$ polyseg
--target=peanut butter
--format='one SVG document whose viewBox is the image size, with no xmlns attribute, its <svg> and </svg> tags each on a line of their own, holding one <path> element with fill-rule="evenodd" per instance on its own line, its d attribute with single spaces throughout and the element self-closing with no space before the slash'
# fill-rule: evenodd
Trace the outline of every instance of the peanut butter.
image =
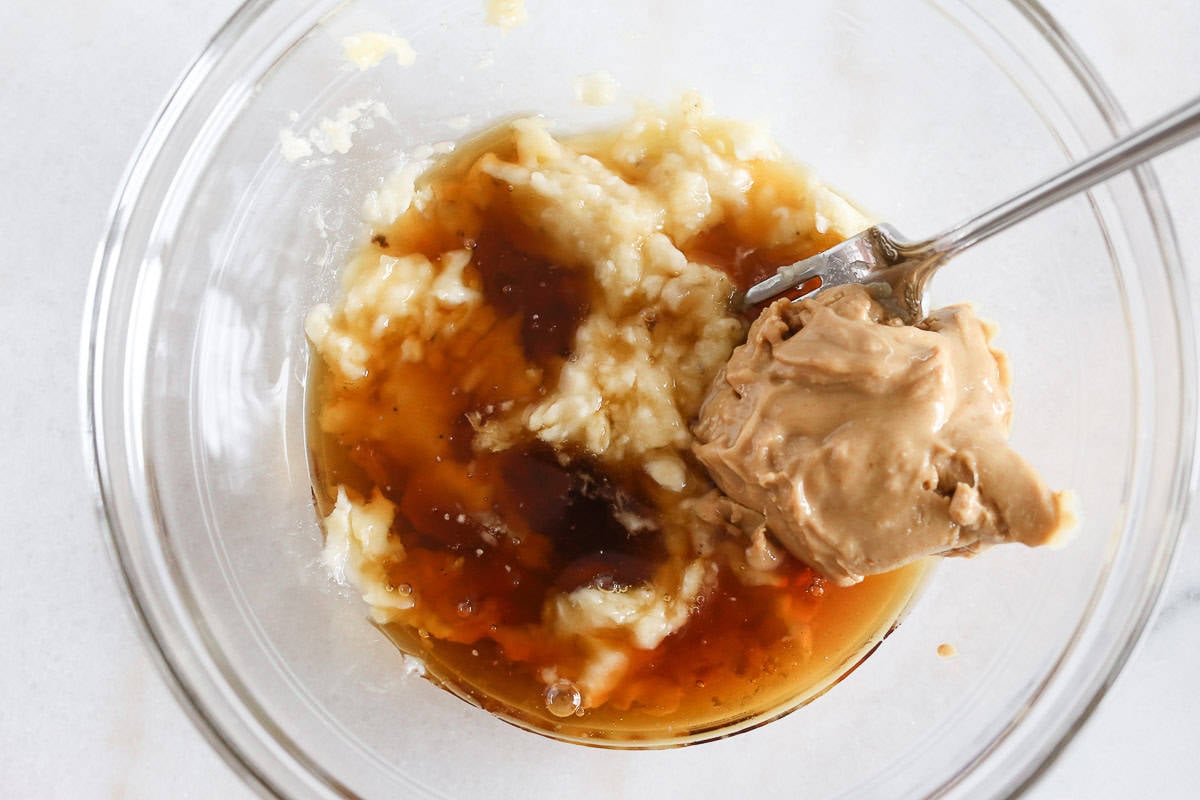
<svg viewBox="0 0 1200 800">
<path fill-rule="evenodd" d="M 794 555 L 843 586 L 930 555 L 969 555 L 995 543 L 1015 541 L 1033 546 L 1048 543 L 1073 523 L 1068 494 L 1051 492 L 1033 468 L 1008 445 L 1011 405 L 1006 357 L 990 346 L 992 330 L 965 305 L 942 308 L 914 327 L 896 323 L 861 285 L 834 288 L 797 304 L 779 299 L 762 313 L 713 385 L 699 413 L 694 452 L 729 499 L 764 518 L 766 529 Z"/>
</svg>

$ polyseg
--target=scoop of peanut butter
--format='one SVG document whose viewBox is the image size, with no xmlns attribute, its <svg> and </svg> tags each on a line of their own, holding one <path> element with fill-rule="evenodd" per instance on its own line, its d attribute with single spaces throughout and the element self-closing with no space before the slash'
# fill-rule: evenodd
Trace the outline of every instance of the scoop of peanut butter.
<svg viewBox="0 0 1200 800">
<path fill-rule="evenodd" d="M 972 554 L 989 545 L 1011 540 L 1033 546 L 1047 543 L 1073 524 L 1068 494 L 1051 492 L 1031 466 L 1008 445 L 1011 402 L 1005 355 L 989 347 L 992 330 L 965 305 L 939 309 L 915 327 L 891 320 L 863 286 L 833 288 L 801 303 L 778 300 L 762 313 L 713 385 L 699 413 L 694 451 L 722 492 L 734 502 L 763 515 L 769 533 L 796 556 L 836 582 L 846 585 L 926 556 Z"/>
</svg>

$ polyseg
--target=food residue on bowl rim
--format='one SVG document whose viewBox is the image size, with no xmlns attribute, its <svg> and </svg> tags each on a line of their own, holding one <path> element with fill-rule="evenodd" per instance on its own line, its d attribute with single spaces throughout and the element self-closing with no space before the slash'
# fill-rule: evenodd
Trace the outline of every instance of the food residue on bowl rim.
<svg viewBox="0 0 1200 800">
<path fill-rule="evenodd" d="M 486 21 L 506 31 L 524 23 L 529 19 L 525 0 L 485 0 Z"/>
<path fill-rule="evenodd" d="M 616 78 L 608 70 L 598 70 L 577 77 L 575 81 L 575 95 L 577 100 L 585 105 L 598 106 L 610 105 L 615 101 L 620 88 Z"/>
<path fill-rule="evenodd" d="M 345 36 L 341 40 L 344 58 L 358 67 L 359 71 L 365 71 L 378 65 L 390 54 L 400 66 L 410 66 L 416 62 L 416 52 L 406 38 L 374 31 L 364 31 L 359 33 Z"/>
<path fill-rule="evenodd" d="M 278 136 L 281 156 L 288 162 L 296 162 L 319 153 L 325 156 L 348 153 L 352 147 L 354 136 L 360 131 L 373 128 L 378 120 L 392 121 L 391 113 L 385 104 L 377 100 L 363 99 L 342 107 L 332 116 L 323 117 L 306 132 L 297 133 L 293 126 L 280 129 Z"/>
</svg>

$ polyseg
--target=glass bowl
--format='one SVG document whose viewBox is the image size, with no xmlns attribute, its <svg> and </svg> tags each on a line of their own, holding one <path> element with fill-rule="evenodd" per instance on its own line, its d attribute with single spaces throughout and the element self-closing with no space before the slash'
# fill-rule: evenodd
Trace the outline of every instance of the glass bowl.
<svg viewBox="0 0 1200 800">
<path fill-rule="evenodd" d="M 720 115 L 765 121 L 785 148 L 865 208 L 912 236 L 931 233 L 1108 142 L 1123 117 L 1074 47 L 1036 3 L 998 0 L 913 0 L 884 4 L 823 0 L 802 3 L 614 0 L 600 5 L 529 1 L 529 21 L 506 31 L 487 24 L 482 2 L 262 0 L 239 10 L 182 80 L 131 165 L 98 257 L 85 324 L 85 395 L 101 495 L 119 564 L 152 643 L 183 702 L 230 762 L 261 790 L 292 797 L 637 795 L 807 797 L 1003 796 L 1024 788 L 1078 727 L 1124 662 L 1157 598 L 1180 529 L 1194 450 L 1193 333 L 1170 221 L 1152 173 L 1144 169 L 1061 205 L 957 259 L 933 284 L 935 303 L 969 299 L 998 324 L 1015 371 L 1013 441 L 1053 485 L 1078 492 L 1084 519 L 1072 544 L 1054 552 L 1011 547 L 942 565 L 903 624 L 869 659 L 830 692 L 794 714 L 738 736 L 694 747 L 648 751 L 601 750 L 561 743 L 516 729 L 409 674 L 389 641 L 369 624 L 359 598 L 333 584 L 318 565 L 321 537 L 311 499 L 305 434 L 306 309 L 333 294 L 338 266 L 369 236 L 362 205 L 402 156 L 515 113 L 542 112 L 570 131 L 627 117 L 632 100 L 672 101 L 691 88 L 709 97 Z M 364 71 L 345 61 L 342 38 L 365 30 L 406 36 L 417 54 L 410 67 L 391 59 Z M 356 118 L 350 151 L 327 139 L 308 157 L 282 146 L 348 109 Z M 575 79 L 605 69 L 619 87 L 616 104 L 596 107 L 578 102 Z M 943 641 L 958 649 L 954 659 L 936 655 Z"/>
</svg>

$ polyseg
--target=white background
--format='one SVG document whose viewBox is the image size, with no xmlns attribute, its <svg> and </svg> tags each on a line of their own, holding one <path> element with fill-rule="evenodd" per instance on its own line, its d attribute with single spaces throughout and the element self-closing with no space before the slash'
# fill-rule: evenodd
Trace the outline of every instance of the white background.
<svg viewBox="0 0 1200 800">
<path fill-rule="evenodd" d="M 0 382 L 0 530 L 5 545 L 0 554 L 0 798 L 249 797 L 250 793 L 208 745 L 175 701 L 148 656 L 101 535 L 84 460 L 78 406 L 78 342 L 87 276 L 117 182 L 140 137 L 175 80 L 237 4 L 232 0 L 0 0 Z M 1030 794 L 1035 798 L 1200 797 L 1200 606 L 1200 538 L 1188 532 L 1158 615 L 1134 658 L 1075 741 Z M 1090 57 L 1136 125 L 1200 92 L 1200 1 L 1045 0 Z M 1185 260 L 1195 275 L 1200 268 L 1200 141 L 1159 159 L 1156 165 L 1177 225 Z"/>
</svg>

